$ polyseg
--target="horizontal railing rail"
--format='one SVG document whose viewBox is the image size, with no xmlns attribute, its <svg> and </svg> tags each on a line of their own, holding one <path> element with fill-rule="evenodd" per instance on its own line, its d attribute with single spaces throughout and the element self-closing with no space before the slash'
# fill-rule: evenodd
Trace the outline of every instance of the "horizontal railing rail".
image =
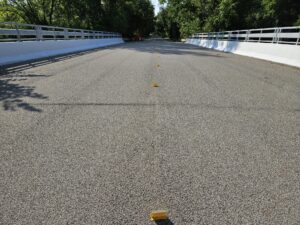
<svg viewBox="0 0 300 225">
<path fill-rule="evenodd" d="M 252 42 L 262 42 L 266 43 L 285 44 L 300 45 L 300 26 L 295 27 L 280 27 L 272 28 L 254 29 L 246 30 L 226 31 L 222 32 L 200 33 L 196 33 L 189 38 L 196 39 L 219 40 L 235 41 Z"/>
<path fill-rule="evenodd" d="M 121 34 L 112 32 L 100 31 L 79 29 L 59 27 L 53 26 L 48 26 L 28 24 L 23 24 L 12 22 L 2 22 L 0 25 L 0 42 L 17 41 L 32 41 L 55 40 L 66 40 L 89 39 L 93 39 L 116 38 L 122 38 Z"/>
</svg>

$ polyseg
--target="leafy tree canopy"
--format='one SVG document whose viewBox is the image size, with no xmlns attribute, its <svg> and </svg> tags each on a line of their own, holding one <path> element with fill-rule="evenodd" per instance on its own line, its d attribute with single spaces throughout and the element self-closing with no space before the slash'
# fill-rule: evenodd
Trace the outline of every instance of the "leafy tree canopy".
<svg viewBox="0 0 300 225">
<path fill-rule="evenodd" d="M 160 0 L 160 3 L 166 5 L 157 16 L 156 21 L 156 32 L 163 36 L 167 36 L 174 39 L 183 38 L 188 36 L 196 32 L 206 32 L 243 29 L 284 26 L 289 26 L 300 25 L 300 0 Z"/>
<path fill-rule="evenodd" d="M 0 21 L 11 21 L 28 23 L 32 24 L 49 25 L 90 29 L 112 31 L 119 32 L 126 36 L 138 35 L 147 36 L 154 28 L 154 8 L 150 0 L 0 0 Z"/>
</svg>

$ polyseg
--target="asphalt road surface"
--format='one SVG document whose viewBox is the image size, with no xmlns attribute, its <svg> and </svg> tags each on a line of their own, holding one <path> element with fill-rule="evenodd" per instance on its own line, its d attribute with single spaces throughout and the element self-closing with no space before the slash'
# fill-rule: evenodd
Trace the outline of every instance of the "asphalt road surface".
<svg viewBox="0 0 300 225">
<path fill-rule="evenodd" d="M 265 224 L 300 225 L 300 69 L 255 59 L 203 49 L 194 46 L 163 41 L 146 41 L 138 43 L 130 43 L 83 53 L 54 58 L 2 69 L 0 83 L 0 225 L 79 225 L 156 224 L 149 220 L 150 210 L 169 209 L 170 225 L 224 225 Z"/>
</svg>

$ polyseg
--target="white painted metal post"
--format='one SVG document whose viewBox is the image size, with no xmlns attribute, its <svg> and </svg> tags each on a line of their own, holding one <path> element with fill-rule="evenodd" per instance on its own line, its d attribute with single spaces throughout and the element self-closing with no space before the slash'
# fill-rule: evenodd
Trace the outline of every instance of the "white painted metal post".
<svg viewBox="0 0 300 225">
<path fill-rule="evenodd" d="M 64 30 L 64 38 L 66 41 L 69 37 L 68 36 L 68 31 L 65 27 Z"/>
<path fill-rule="evenodd" d="M 249 40 L 249 36 L 251 31 L 249 29 L 246 33 L 245 41 L 248 42 Z"/>
<path fill-rule="evenodd" d="M 231 41 L 231 33 L 233 32 L 229 31 L 228 34 L 228 41 Z"/>
<path fill-rule="evenodd" d="M 275 28 L 273 34 L 272 43 L 274 43 L 276 39 L 277 29 L 278 28 Z"/>
<path fill-rule="evenodd" d="M 259 41 L 257 42 L 261 42 L 262 30 L 260 30 L 260 31 Z"/>
<path fill-rule="evenodd" d="M 56 39 L 56 35 L 55 26 L 53 29 L 53 35 L 55 41 Z"/>
<path fill-rule="evenodd" d="M 19 24 L 14 24 L 16 25 L 17 37 L 17 41 L 21 41 L 20 32 L 19 28 Z"/>
<path fill-rule="evenodd" d="M 35 26 L 36 34 L 36 38 L 39 42 L 40 41 L 44 38 L 43 37 L 41 33 L 41 27 L 39 26 Z"/>
<path fill-rule="evenodd" d="M 280 34 L 282 29 L 280 28 L 279 27 L 277 34 L 277 44 L 279 44 L 280 39 L 279 34 Z"/>
</svg>

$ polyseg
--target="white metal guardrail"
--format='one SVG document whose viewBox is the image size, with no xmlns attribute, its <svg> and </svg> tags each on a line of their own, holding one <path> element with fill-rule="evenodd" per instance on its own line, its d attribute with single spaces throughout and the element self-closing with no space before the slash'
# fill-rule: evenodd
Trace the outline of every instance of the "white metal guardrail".
<svg viewBox="0 0 300 225">
<path fill-rule="evenodd" d="M 12 22 L 2 22 L 0 25 L 0 42 L 19 41 L 31 41 L 54 40 L 65 40 L 88 39 L 93 39 L 116 38 L 121 38 L 121 34 L 117 33 L 101 31 L 89 30 L 68 28 L 51 26 L 36 25 L 28 24 L 23 24 Z"/>
<path fill-rule="evenodd" d="M 196 33 L 189 38 L 196 39 L 219 40 L 233 41 L 254 42 L 274 43 L 277 44 L 285 44 L 300 45 L 300 26 L 298 27 L 279 27 L 273 28 L 255 29 L 245 30 L 227 31 L 223 32 L 201 33 Z"/>
</svg>

